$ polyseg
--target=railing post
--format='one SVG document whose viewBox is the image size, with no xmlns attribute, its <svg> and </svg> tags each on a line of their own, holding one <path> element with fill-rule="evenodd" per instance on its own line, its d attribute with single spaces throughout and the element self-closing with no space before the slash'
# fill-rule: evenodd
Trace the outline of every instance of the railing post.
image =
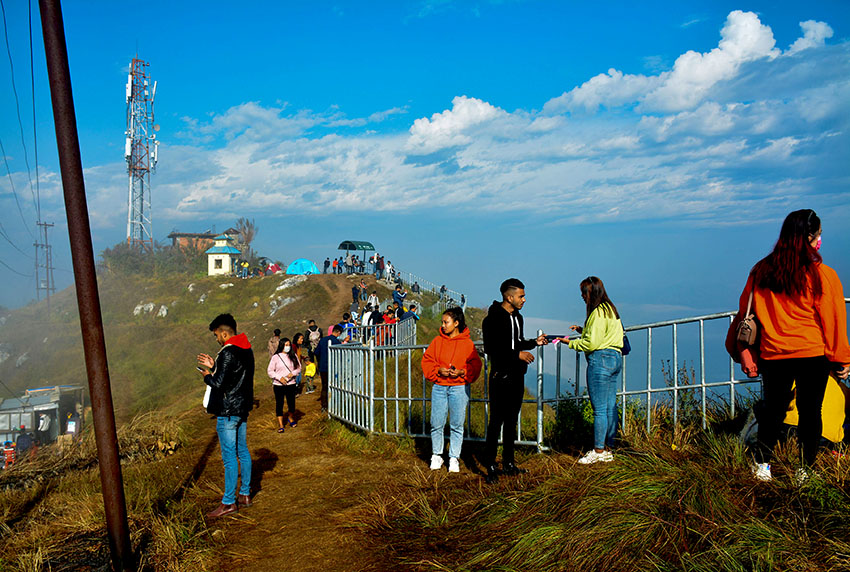
<svg viewBox="0 0 850 572">
<path fill-rule="evenodd" d="M 543 445 L 543 400 L 544 378 L 544 345 L 537 345 L 538 360 L 537 369 L 537 443 L 538 451 L 541 452 L 544 450 Z M 538 337 L 544 334 L 543 330 L 537 330 Z"/>
<path fill-rule="evenodd" d="M 368 392 L 368 404 L 369 406 L 367 418 L 369 432 L 374 432 L 374 361 L 375 363 L 374 355 L 374 338 L 370 342 L 369 351 L 370 373 Z"/>
<path fill-rule="evenodd" d="M 647 433 L 651 430 L 651 408 L 652 404 L 651 379 L 652 355 L 652 328 L 647 328 L 647 401 L 646 424 Z"/>
<path fill-rule="evenodd" d="M 678 428 L 678 392 L 679 388 L 678 371 L 678 347 L 677 324 L 673 323 L 672 328 L 673 356 L 673 366 L 672 370 L 673 378 L 673 390 L 674 394 L 673 405 L 673 420 L 674 428 Z"/>
</svg>

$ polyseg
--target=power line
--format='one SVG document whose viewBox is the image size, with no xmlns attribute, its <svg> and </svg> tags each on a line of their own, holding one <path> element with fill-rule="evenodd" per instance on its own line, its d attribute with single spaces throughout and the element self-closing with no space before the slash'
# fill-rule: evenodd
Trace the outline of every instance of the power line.
<svg viewBox="0 0 850 572">
<path fill-rule="evenodd" d="M 32 31 L 32 1 L 28 0 L 28 17 L 29 37 L 30 61 L 32 103 L 33 137 L 36 187 L 36 204 L 38 221 L 41 221 L 40 202 L 39 172 L 38 157 L 38 152 L 37 133 L 35 93 L 34 72 L 33 40 Z"/>
<path fill-rule="evenodd" d="M 27 275 L 20 272 L 16 270 L 1 260 L 0 261 L 0 265 L 4 266 L 9 270 L 14 273 L 26 278 L 31 278 L 34 276 L 31 274 Z"/>
<path fill-rule="evenodd" d="M 25 141 L 24 131 L 21 118 L 19 99 L 16 88 L 13 60 L 11 54 L 8 36 L 8 29 L 6 21 L 6 16 L 4 2 L 0 0 L 0 11 L 2 11 L 2 16 L 4 28 L 5 43 L 10 66 L 10 75 L 13 92 L 16 104 L 17 118 L 21 135 L 21 141 L 24 152 L 24 156 L 34 207 L 36 207 L 36 199 L 32 180 L 31 171 L 28 159 L 28 153 Z"/>
<path fill-rule="evenodd" d="M 0 224 L 0 237 L 4 238 L 8 243 L 20 253 L 29 258 L 33 258 L 27 254 L 11 240 L 1 222 Z"/>
<path fill-rule="evenodd" d="M 4 162 L 12 191 L 22 220 L 26 229 L 34 240 L 35 236 L 29 228 L 25 219 L 14 184 L 8 162 L 4 147 L 0 139 L 0 153 L 2 153 Z"/>
</svg>

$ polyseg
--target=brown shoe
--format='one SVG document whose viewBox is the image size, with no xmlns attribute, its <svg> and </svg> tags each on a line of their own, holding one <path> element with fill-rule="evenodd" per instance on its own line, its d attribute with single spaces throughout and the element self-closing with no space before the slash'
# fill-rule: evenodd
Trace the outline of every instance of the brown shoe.
<svg viewBox="0 0 850 572">
<path fill-rule="evenodd" d="M 252 501 L 250 495 L 243 495 L 239 494 L 237 498 L 238 505 L 244 508 L 252 506 Z"/>
<path fill-rule="evenodd" d="M 227 505 L 225 504 L 220 504 L 220 506 L 206 515 L 209 518 L 216 518 L 233 513 L 239 511 L 236 503 Z"/>
</svg>

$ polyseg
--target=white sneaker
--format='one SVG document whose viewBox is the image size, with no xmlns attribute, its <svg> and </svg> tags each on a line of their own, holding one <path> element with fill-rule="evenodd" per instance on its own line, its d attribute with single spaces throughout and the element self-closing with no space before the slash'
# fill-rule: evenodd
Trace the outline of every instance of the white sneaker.
<svg viewBox="0 0 850 572">
<path fill-rule="evenodd" d="M 601 454 L 594 449 L 592 449 L 578 460 L 578 464 L 592 464 L 598 462 L 609 462 L 613 460 L 613 454 L 609 451 L 603 451 Z"/>
<path fill-rule="evenodd" d="M 460 471 L 459 462 L 457 458 L 452 457 L 449 459 L 449 463 L 448 472 L 453 473 L 459 473 Z"/>
<path fill-rule="evenodd" d="M 444 464 L 444 461 L 442 457 L 438 455 L 432 455 L 431 459 L 430 468 L 432 470 L 438 470 L 442 468 Z"/>
<path fill-rule="evenodd" d="M 772 480 L 772 477 L 770 464 L 766 463 L 757 463 L 752 467 L 752 471 L 756 479 L 763 482 L 768 482 Z"/>
<path fill-rule="evenodd" d="M 809 475 L 808 471 L 804 468 L 800 467 L 795 471 L 795 475 L 794 479 L 796 486 L 801 486 L 805 484 L 809 479 Z"/>
</svg>

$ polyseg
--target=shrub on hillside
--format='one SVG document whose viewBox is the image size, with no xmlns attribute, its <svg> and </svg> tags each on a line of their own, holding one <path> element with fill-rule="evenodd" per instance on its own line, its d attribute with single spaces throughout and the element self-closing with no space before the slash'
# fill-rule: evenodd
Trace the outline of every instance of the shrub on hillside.
<svg viewBox="0 0 850 572">
<path fill-rule="evenodd" d="M 99 269 L 110 273 L 121 274 L 142 274 L 146 275 L 175 274 L 197 275 L 205 273 L 207 260 L 205 255 L 201 252 L 191 249 L 155 244 L 152 249 L 147 249 L 131 246 L 125 243 L 120 243 L 110 248 L 105 249 L 100 253 Z"/>
</svg>

